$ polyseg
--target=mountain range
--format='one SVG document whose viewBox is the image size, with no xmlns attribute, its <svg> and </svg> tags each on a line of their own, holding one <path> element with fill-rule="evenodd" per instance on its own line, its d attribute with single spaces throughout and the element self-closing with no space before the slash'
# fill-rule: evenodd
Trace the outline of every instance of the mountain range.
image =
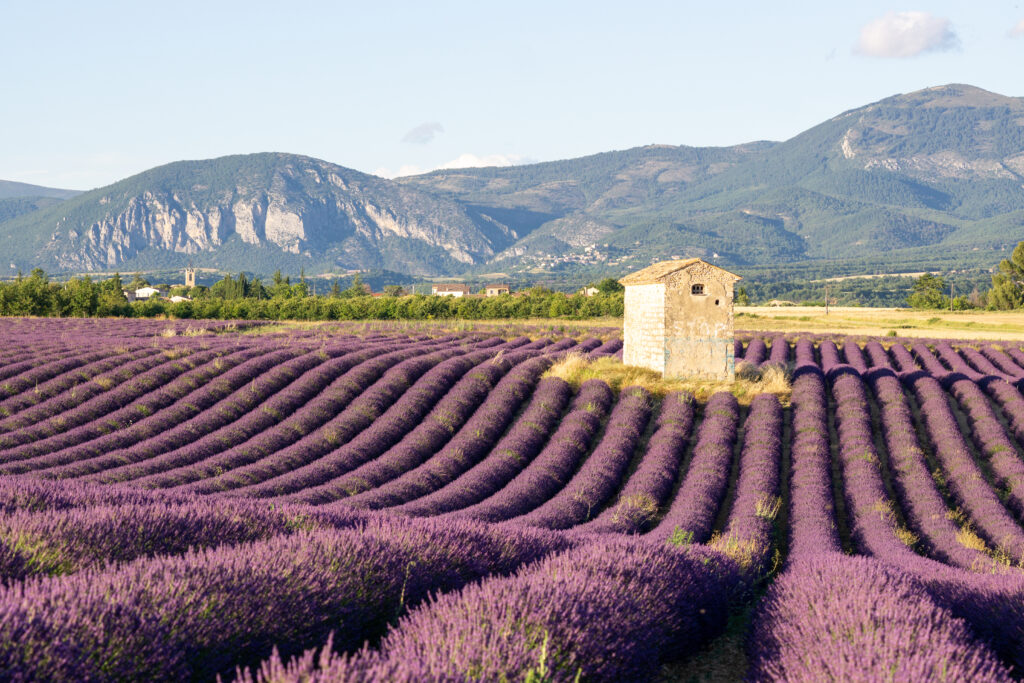
<svg viewBox="0 0 1024 683">
<path fill-rule="evenodd" d="M 623 273 L 661 258 L 699 256 L 736 269 L 843 260 L 882 263 L 895 270 L 905 263 L 995 263 L 1005 249 L 1024 239 L 1024 98 L 1002 96 L 968 85 L 946 85 L 892 97 L 840 114 L 784 142 L 763 141 L 718 148 L 654 145 L 566 160 L 508 167 L 444 170 L 390 181 L 310 157 L 270 152 L 167 164 L 105 187 L 82 193 L 0 182 L 0 270 L 40 266 L 51 273 L 173 268 L 187 264 L 229 270 L 308 272 L 385 269 L 419 277 L 506 273 Z"/>
</svg>

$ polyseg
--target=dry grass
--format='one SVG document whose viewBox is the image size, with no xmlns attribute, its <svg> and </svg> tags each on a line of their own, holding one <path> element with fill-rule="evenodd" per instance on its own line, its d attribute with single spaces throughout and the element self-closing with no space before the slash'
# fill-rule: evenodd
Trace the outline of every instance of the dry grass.
<svg viewBox="0 0 1024 683">
<path fill-rule="evenodd" d="M 726 391 L 733 393 L 741 404 L 746 405 L 756 396 L 765 393 L 776 394 L 784 405 L 788 403 L 792 390 L 790 379 L 785 370 L 774 366 L 769 366 L 760 371 L 750 366 L 738 367 L 735 382 L 693 379 L 667 379 L 657 372 L 644 368 L 624 365 L 618 358 L 604 357 L 592 360 L 579 353 L 569 353 L 546 372 L 544 377 L 559 377 L 575 387 L 590 379 L 599 379 L 606 382 L 616 392 L 630 386 L 639 386 L 656 396 L 663 397 L 669 393 L 682 391 L 690 393 L 700 402 L 706 402 L 715 392 Z"/>
<path fill-rule="evenodd" d="M 1024 340 L 1024 311 L 967 311 L 957 312 L 892 308 L 831 307 L 827 316 L 823 307 L 804 306 L 792 307 L 742 307 L 736 306 L 736 329 L 757 332 L 790 332 L 831 333 L 853 335 L 883 336 L 893 330 L 901 337 L 1003 340 Z"/>
</svg>

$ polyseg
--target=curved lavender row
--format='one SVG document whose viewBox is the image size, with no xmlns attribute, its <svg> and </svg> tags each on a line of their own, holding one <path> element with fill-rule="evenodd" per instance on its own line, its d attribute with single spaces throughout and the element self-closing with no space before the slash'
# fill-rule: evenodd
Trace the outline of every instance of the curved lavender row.
<svg viewBox="0 0 1024 683">
<path fill-rule="evenodd" d="M 970 365 L 961 354 L 954 349 L 948 343 L 940 342 L 935 345 L 935 353 L 941 362 L 949 367 L 952 372 L 961 374 L 975 381 L 980 381 L 986 378 L 986 375 Z M 924 345 L 915 345 L 912 350 L 916 353 L 924 353 L 926 348 L 920 348 Z M 945 378 L 936 375 L 936 378 L 941 380 Z M 946 374 L 951 372 L 947 369 Z M 1003 379 L 1002 375 L 998 378 Z"/>
<path fill-rule="evenodd" d="M 321 504 L 363 493 L 393 480 L 425 462 L 449 441 L 466 423 L 510 369 L 507 362 L 495 362 L 484 361 L 463 375 L 423 417 L 407 432 L 401 428 L 412 426 L 400 420 L 393 421 L 394 435 L 390 440 L 396 443 L 378 456 L 351 469 L 347 468 L 335 476 L 337 461 L 331 461 L 324 466 L 318 461 L 303 474 L 300 487 L 286 499 L 297 502 Z M 365 454 L 357 451 L 359 460 L 363 460 Z"/>
<path fill-rule="evenodd" d="M 843 345 L 843 356 L 848 364 L 862 374 L 868 371 L 868 365 L 865 360 L 863 351 L 855 342 L 847 340 Z"/>
<path fill-rule="evenodd" d="M 1018 346 L 1010 345 L 1004 348 L 1004 352 L 1009 356 L 1018 367 L 1024 368 L 1024 354 Z"/>
<path fill-rule="evenodd" d="M 808 340 L 801 340 L 796 343 L 794 380 L 791 401 L 793 408 L 790 489 L 789 542 L 789 557 L 791 562 L 823 552 L 841 552 L 835 517 L 831 480 L 831 459 L 827 411 L 828 404 L 825 396 L 823 375 L 815 363 L 813 345 Z"/>
<path fill-rule="evenodd" d="M 967 569 L 987 565 L 987 558 L 984 554 L 961 543 L 960 529 L 950 518 L 948 508 L 937 487 L 917 438 L 912 415 L 901 384 L 893 371 L 885 368 L 870 370 L 865 378 L 877 399 L 882 423 L 882 433 L 893 472 L 893 485 L 903 511 L 913 529 L 922 535 L 930 547 L 930 554 L 947 563 Z"/>
<path fill-rule="evenodd" d="M 421 601 L 430 591 L 454 589 L 487 574 L 507 572 L 567 546 L 556 534 L 492 529 L 477 524 L 373 519 L 355 530 L 298 533 L 251 544 L 138 561 L 106 571 L 86 571 L 65 577 L 19 583 L 0 592 L 0 671 L 17 671 L 24 680 L 206 680 L 267 657 L 275 643 L 286 656 L 322 641 L 329 630 L 336 628 L 334 646 L 344 651 L 376 637 L 403 608 Z M 39 657 L 39 652 L 60 651 L 61 657 Z"/>
<path fill-rule="evenodd" d="M 480 501 L 502 489 L 539 453 L 556 427 L 571 396 L 571 389 L 565 381 L 555 377 L 541 379 L 527 408 L 487 457 L 452 482 L 432 493 L 392 509 L 394 513 L 415 516 L 432 516 L 464 508 Z"/>
<path fill-rule="evenodd" d="M 1013 436 L 1019 444 L 1024 444 L 1024 399 L 1019 390 L 1009 383 L 996 381 L 985 384 L 984 389 L 999 405 L 1007 420 L 1009 426 L 1013 432 Z"/>
<path fill-rule="evenodd" d="M 145 467 L 147 462 L 155 462 L 158 456 L 175 454 L 180 449 L 198 449 L 218 440 L 237 423 L 245 424 L 264 415 L 269 419 L 273 417 L 257 409 L 276 396 L 281 390 L 295 382 L 299 377 L 324 363 L 324 353 L 310 352 L 285 361 L 259 377 L 251 380 L 248 386 L 238 389 L 229 396 L 185 423 L 173 426 L 159 435 L 136 444 L 131 449 L 121 449 L 98 456 L 45 470 L 42 475 L 49 478 L 87 477 L 98 481 L 113 482 L 138 471 L 133 465 L 140 463 L 139 467 Z"/>
<path fill-rule="evenodd" d="M 623 389 L 607 423 L 603 438 L 565 487 L 539 507 L 523 516 L 513 519 L 512 523 L 555 529 L 564 529 L 589 521 L 600 511 L 614 494 L 628 468 L 649 420 L 651 412 L 651 396 L 642 387 L 628 387 Z"/>
<path fill-rule="evenodd" d="M 88 459 L 80 460 L 47 470 L 42 476 L 55 478 L 86 477 L 93 480 L 109 482 L 138 475 L 148 468 L 154 468 L 170 459 L 182 454 L 206 453 L 236 439 L 244 438 L 281 415 L 288 407 L 281 405 L 288 397 L 279 393 L 287 387 L 300 387 L 302 374 L 316 375 L 326 361 L 330 363 L 358 362 L 370 356 L 383 354 L 394 348 L 402 349 L 409 345 L 376 345 L 365 347 L 347 341 L 340 344 L 294 357 L 249 380 L 248 386 L 243 385 L 210 407 L 191 418 L 141 442 Z"/>
<path fill-rule="evenodd" d="M 783 335 L 776 335 L 772 340 L 769 356 L 766 362 L 784 368 L 788 366 L 789 358 L 789 344 Z"/>
<path fill-rule="evenodd" d="M 136 504 L 179 503 L 192 501 L 194 497 L 135 489 L 120 485 L 106 486 L 75 481 L 54 481 L 20 476 L 0 475 L 0 515 L 24 511 L 38 512 L 56 510 L 65 510 L 81 507 Z"/>
<path fill-rule="evenodd" d="M 961 357 L 975 370 L 985 376 L 992 376 L 1000 378 L 1007 382 L 1012 383 L 1020 379 L 1022 375 L 1017 375 L 1010 373 L 1006 373 L 989 360 L 985 355 L 970 347 L 963 346 L 958 349 Z"/>
<path fill-rule="evenodd" d="M 892 365 L 889 360 L 889 356 L 884 348 L 879 342 L 872 340 L 865 345 L 864 349 L 869 358 L 870 364 L 870 369 L 878 368 L 892 370 Z"/>
<path fill-rule="evenodd" d="M 332 419 L 324 429 L 303 439 L 272 457 L 261 470 L 258 462 L 253 468 L 257 476 L 254 483 L 241 486 L 226 493 L 234 496 L 251 497 L 285 497 L 328 482 L 370 461 L 393 448 L 400 448 L 402 440 L 412 443 L 417 423 L 431 411 L 452 409 L 438 405 L 453 386 L 475 367 L 479 367 L 479 379 L 496 378 L 512 367 L 515 357 L 499 353 L 495 356 L 471 357 L 463 360 L 446 362 L 428 372 L 417 385 L 377 419 L 372 421 L 357 406 L 347 409 Z M 516 351 L 516 359 L 537 353 Z M 464 364 L 479 361 L 467 369 Z M 246 470 L 245 475 L 254 473 Z"/>
<path fill-rule="evenodd" d="M 0 414 L 6 417 L 0 424 L 18 416 L 28 409 L 41 405 L 56 397 L 59 397 L 92 380 L 102 378 L 113 382 L 124 381 L 125 375 L 118 369 L 126 365 L 134 364 L 141 360 L 151 359 L 159 354 L 159 350 L 150 347 L 140 349 L 136 348 L 126 352 L 108 356 L 76 368 L 70 372 L 62 374 L 34 387 L 31 391 L 24 391 L 0 402 Z"/>
<path fill-rule="evenodd" d="M 275 449 L 265 457 L 241 466 L 236 462 L 228 472 L 189 484 L 186 489 L 197 492 L 238 491 L 240 495 L 259 495 L 254 488 L 264 482 L 275 481 L 270 487 L 278 495 L 307 488 L 309 481 L 322 481 L 378 456 L 405 435 L 448 390 L 463 375 L 476 365 L 493 357 L 493 350 L 474 351 L 433 364 L 426 359 L 409 359 L 392 368 L 370 388 L 355 398 L 340 412 L 336 409 L 327 411 L 332 417 L 319 432 L 310 431 L 285 447 Z M 344 444 L 337 448 L 331 442 Z"/>
<path fill-rule="evenodd" d="M 59 575 L 155 555 L 182 554 L 193 548 L 214 547 L 268 539 L 274 536 L 322 527 L 323 522 L 300 508 L 256 506 L 243 501 L 215 501 L 208 499 L 197 499 L 186 502 L 153 502 L 110 505 L 92 505 L 40 512 L 20 511 L 0 516 L 0 577 L 5 583 L 37 575 Z M 352 512 L 347 518 L 340 516 L 331 519 L 330 527 L 352 526 L 364 518 Z"/>
<path fill-rule="evenodd" d="M 837 554 L 826 554 L 794 566 L 774 581 L 759 609 L 749 640 L 752 663 L 749 679 L 758 681 L 815 682 L 825 680 L 884 680 L 912 682 L 942 680 L 985 681 L 1009 681 L 1013 678 L 990 650 L 977 640 L 966 624 L 935 603 L 913 576 L 868 558 L 853 558 Z"/>
<path fill-rule="evenodd" d="M 16 397 L 23 392 L 42 386 L 46 387 L 48 383 L 55 379 L 60 380 L 61 376 L 74 371 L 93 362 L 108 358 L 120 352 L 110 349 L 103 349 L 87 353 L 73 353 L 67 357 L 47 363 L 43 365 L 5 380 L 0 386 L 0 398 L 7 401 L 11 397 Z"/>
<path fill-rule="evenodd" d="M 627 481 L 618 497 L 617 502 L 607 508 L 594 520 L 577 528 L 578 532 L 632 534 L 643 533 L 656 517 L 658 512 L 666 502 L 679 475 L 679 470 L 694 421 L 694 401 L 692 395 L 676 391 L 664 399 L 656 422 L 657 427 L 637 468 Z"/>
<path fill-rule="evenodd" d="M 104 435 L 100 438 L 48 453 L 29 453 L 18 458 L 18 462 L 11 462 L 11 454 L 5 454 L 6 463 L 0 466 L 0 473 L 18 473 L 64 465 L 98 457 L 117 449 L 127 450 L 141 442 L 154 438 L 177 426 L 197 418 L 220 402 L 228 399 L 235 391 L 251 382 L 254 377 L 271 370 L 284 362 L 301 354 L 301 349 L 280 349 L 248 360 L 229 370 L 214 381 L 205 384 L 177 401 L 170 407 L 133 424 L 128 428 Z"/>
<path fill-rule="evenodd" d="M 984 357 L 1001 371 L 1013 377 L 1018 381 L 1024 378 L 1024 369 L 1020 366 L 1006 353 L 990 344 L 983 344 L 980 348 L 980 352 Z"/>
<path fill-rule="evenodd" d="M 79 386 L 81 390 L 80 401 L 71 394 L 71 400 L 64 403 L 59 396 L 22 413 L 16 421 L 25 423 L 0 436 L 0 448 L 10 448 L 44 440 L 54 443 L 53 437 L 64 434 L 85 424 L 106 417 L 108 426 L 111 419 L 117 420 L 117 411 L 135 402 L 135 417 L 154 412 L 159 404 L 153 402 L 153 394 L 157 394 L 178 377 L 196 375 L 196 369 L 219 357 L 227 359 L 232 355 L 228 347 L 200 350 L 188 355 L 169 359 L 157 366 L 144 371 L 139 368 L 126 367 L 126 371 L 133 372 L 132 379 L 110 389 L 95 381 Z M 61 446 L 47 445 L 33 452 L 50 452 L 71 445 L 66 437 L 57 441 Z"/>
<path fill-rule="evenodd" d="M 679 549 L 623 539 L 608 539 L 582 546 L 521 570 L 513 577 L 492 579 L 434 599 L 409 613 L 383 640 L 379 651 L 364 650 L 354 657 L 324 656 L 316 669 L 308 654 L 304 670 L 292 664 L 291 675 L 280 677 L 279 681 L 371 681 L 384 672 L 394 671 L 398 662 L 414 667 L 428 681 L 461 680 L 514 681 L 544 680 L 552 683 L 580 681 L 610 682 L 653 680 L 663 659 L 684 657 L 724 630 L 731 604 L 742 581 L 736 566 L 722 555 L 697 548 Z M 265 671 L 285 669 L 279 657 L 263 666 Z"/>
<path fill-rule="evenodd" d="M 767 345 L 761 337 L 753 337 L 748 344 L 742 358 L 743 361 L 752 365 L 757 366 L 764 362 L 767 357 L 768 351 Z"/>
<path fill-rule="evenodd" d="M 615 339 L 611 339 L 592 349 L 589 353 L 589 357 L 594 358 L 605 356 L 612 356 L 621 351 L 624 342 L 620 339 L 616 338 Z"/>
<path fill-rule="evenodd" d="M 0 445 L 17 445 L 32 440 L 29 436 L 38 423 L 53 417 L 63 418 L 91 400 L 105 393 L 122 391 L 125 386 L 137 389 L 137 394 L 144 393 L 151 388 L 143 385 L 147 381 L 138 379 L 150 373 L 160 373 L 161 369 L 174 366 L 198 354 L 209 353 L 196 349 L 191 349 L 187 352 L 154 352 L 121 364 L 112 371 L 85 379 L 64 391 L 0 421 Z"/>
<path fill-rule="evenodd" d="M 947 475 L 950 491 L 975 522 L 979 530 L 988 540 L 1015 560 L 1024 560 L 1024 532 L 1001 504 L 975 464 L 948 404 L 946 394 L 937 380 L 919 373 L 908 373 L 901 380 L 913 390 L 919 404 L 936 455 Z"/>
<path fill-rule="evenodd" d="M 417 467 L 373 490 L 340 500 L 340 504 L 372 509 L 396 506 L 433 492 L 456 478 L 483 458 L 505 431 L 523 403 L 531 395 L 542 373 L 554 362 L 551 354 L 520 363 L 502 378 L 472 416 L 441 450 Z"/>
<path fill-rule="evenodd" d="M 973 381 L 953 375 L 948 380 L 949 390 L 967 413 L 971 429 L 971 434 L 980 454 L 988 461 L 995 482 L 1005 496 L 1005 502 L 1019 518 L 1024 517 L 1024 464 L 1021 460 L 1017 448 L 1010 440 L 984 392 Z"/>
<path fill-rule="evenodd" d="M 761 576 L 768 570 L 773 548 L 774 523 L 781 501 L 778 497 L 780 469 L 782 458 L 782 431 L 783 411 L 777 397 L 770 394 L 761 394 L 752 399 L 745 427 L 736 496 L 729 514 L 728 522 L 723 536 L 712 543 L 712 547 L 722 551 L 739 561 L 746 574 L 755 577 Z"/>
<path fill-rule="evenodd" d="M 911 346 L 910 350 L 917 363 L 930 375 L 934 378 L 940 380 L 950 373 L 950 371 L 927 345 L 921 342 L 914 342 Z M 963 365 L 967 372 L 974 374 L 974 371 L 968 368 L 965 363 Z M 957 361 L 963 363 L 961 358 L 957 357 Z M 907 371 L 906 366 L 903 371 Z"/>
<path fill-rule="evenodd" d="M 692 542 L 704 542 L 710 536 L 715 517 L 724 496 L 729 479 L 739 419 L 739 408 L 735 395 L 721 390 L 712 396 L 705 407 L 703 420 L 699 428 L 697 441 L 684 479 L 668 511 L 659 523 L 647 536 L 656 541 L 663 541 L 680 532 L 687 535 Z"/>
<path fill-rule="evenodd" d="M 902 344 L 896 343 L 889 348 L 889 356 L 896 371 L 900 374 L 910 373 L 918 371 L 921 369 L 914 355 Z M 929 358 L 929 363 L 931 370 L 925 367 L 925 372 L 937 371 L 940 377 L 949 372 L 929 352 L 924 358 Z"/>
<path fill-rule="evenodd" d="M 734 359 L 738 361 L 744 358 L 744 350 L 743 341 L 739 338 L 734 338 Z"/>
<path fill-rule="evenodd" d="M 198 391 L 207 383 L 238 365 L 267 352 L 258 347 L 244 348 L 217 358 L 215 352 L 192 355 L 191 360 L 194 366 L 166 383 L 158 389 L 133 400 L 126 386 L 103 394 L 61 417 L 70 428 L 66 431 L 58 431 L 51 436 L 43 436 L 50 422 L 38 424 L 38 438 L 4 452 L 2 458 L 6 460 L 26 460 L 39 456 L 53 454 L 103 437 L 108 441 L 117 437 L 127 443 L 132 432 L 146 427 L 137 419 L 141 416 L 153 416 L 150 422 L 155 421 L 158 414 L 179 400 Z M 103 443 L 94 443 L 92 447 L 101 448 Z M 162 375 L 153 376 L 159 384 Z"/>
<path fill-rule="evenodd" d="M 371 389 L 399 365 L 403 371 L 391 375 L 383 390 L 374 392 L 372 396 L 388 405 L 417 378 L 435 364 L 462 353 L 459 349 L 440 349 L 415 346 L 387 353 L 374 350 L 349 354 L 329 362 L 298 378 L 266 402 L 254 418 L 248 417 L 231 426 L 232 439 L 220 438 L 217 431 L 179 451 L 166 453 L 131 468 L 136 485 L 153 488 L 165 488 L 191 483 L 270 455 L 317 429 L 340 409 Z M 351 373 L 357 368 L 363 371 L 360 382 L 354 382 Z M 110 471 L 108 477 L 129 474 L 121 468 L 122 472 Z M 364 408 L 372 408 L 371 399 L 360 404 Z M 424 362 L 405 365 L 408 361 L 422 358 Z"/>
<path fill-rule="evenodd" d="M 52 363 L 67 359 L 81 353 L 81 349 L 62 341 L 56 341 L 32 350 L 28 355 L 19 356 L 20 360 L 0 369 L 0 380 L 5 382 L 12 379 L 16 381 L 20 375 L 28 373 Z"/>
<path fill-rule="evenodd" d="M 558 428 L 539 455 L 506 486 L 489 497 L 474 505 L 449 514 L 444 517 L 465 518 L 494 522 L 504 520 L 527 513 L 554 495 L 572 475 L 578 463 L 585 455 L 613 401 L 612 391 L 604 381 L 594 379 L 582 384 L 569 412 L 560 422 Z"/>
</svg>

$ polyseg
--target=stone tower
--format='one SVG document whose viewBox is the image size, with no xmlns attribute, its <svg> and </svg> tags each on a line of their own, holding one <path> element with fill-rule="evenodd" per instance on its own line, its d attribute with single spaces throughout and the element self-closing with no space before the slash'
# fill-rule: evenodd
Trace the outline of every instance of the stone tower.
<svg viewBox="0 0 1024 683">
<path fill-rule="evenodd" d="M 192 288 L 196 286 L 196 269 L 190 265 L 190 266 L 185 268 L 185 287 Z"/>
<path fill-rule="evenodd" d="M 625 364 L 648 368 L 661 373 L 667 378 L 697 378 L 732 381 L 735 377 L 734 351 L 733 286 L 740 277 L 716 266 L 695 258 L 660 262 L 624 277 L 619 282 L 625 286 L 624 334 L 623 360 Z"/>
</svg>

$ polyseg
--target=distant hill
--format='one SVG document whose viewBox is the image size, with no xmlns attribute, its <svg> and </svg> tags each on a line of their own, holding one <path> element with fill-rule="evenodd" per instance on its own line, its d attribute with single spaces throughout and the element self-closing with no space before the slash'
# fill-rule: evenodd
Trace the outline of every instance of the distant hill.
<svg viewBox="0 0 1024 683">
<path fill-rule="evenodd" d="M 11 181 L 0 180 L 0 200 L 16 198 L 23 198 L 42 197 L 60 199 L 67 199 L 80 194 L 80 191 L 52 188 Z"/>
<path fill-rule="evenodd" d="M 49 271 L 83 271 L 177 267 L 192 261 L 198 266 L 267 272 L 278 268 L 294 274 L 305 267 L 310 273 L 342 269 L 382 269 L 420 275 L 454 272 L 487 260 L 517 238 L 502 225 L 471 217 L 462 203 L 316 159 L 296 155 L 265 153 L 168 164 L 0 224 L 0 244 L 13 255 L 11 262 L 20 267 L 40 266 Z"/>
<path fill-rule="evenodd" d="M 1024 99 L 995 94 L 967 85 L 947 85 L 894 96 L 838 115 L 785 142 L 756 142 L 718 149 L 656 145 L 574 159 L 511 167 L 446 170 L 391 181 L 304 156 L 268 153 L 169 164 L 50 206 L 38 199 L 0 207 L 0 248 L 19 269 L 41 266 L 50 271 L 175 268 L 188 263 L 225 270 L 335 272 L 339 269 L 387 270 L 419 276 L 500 273 L 534 279 L 552 275 L 622 274 L 659 258 L 700 256 L 735 269 L 780 269 L 801 264 L 848 263 L 852 268 L 924 269 L 968 263 L 991 265 L 1024 236 Z"/>
<path fill-rule="evenodd" d="M 496 257 L 499 264 L 556 267 L 573 252 L 586 264 L 585 249 L 602 251 L 608 260 L 633 265 L 669 255 L 715 257 L 725 265 L 761 265 L 794 260 L 914 256 L 935 248 L 999 250 L 1024 238 L 1024 99 L 1000 96 L 968 85 L 949 85 L 896 96 L 841 114 L 785 142 L 710 149 L 652 146 L 558 162 L 506 168 L 444 170 L 400 180 L 404 183 L 446 194 L 483 212 L 498 211 L 510 216 L 523 211 L 534 221 L 530 235 Z"/>
</svg>

